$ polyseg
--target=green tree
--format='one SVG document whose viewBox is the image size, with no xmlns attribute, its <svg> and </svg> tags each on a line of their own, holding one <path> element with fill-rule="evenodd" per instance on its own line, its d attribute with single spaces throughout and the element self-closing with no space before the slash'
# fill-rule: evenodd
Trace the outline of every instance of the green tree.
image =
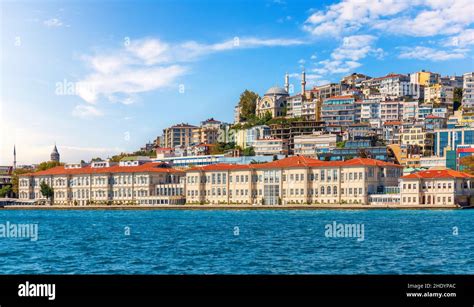
<svg viewBox="0 0 474 307">
<path fill-rule="evenodd" d="M 47 161 L 45 162 L 41 162 L 36 169 L 36 171 L 42 171 L 50 169 L 54 167 L 60 166 L 65 164 L 59 162 L 53 161 Z"/>
<path fill-rule="evenodd" d="M 253 91 L 245 90 L 240 96 L 239 102 L 240 112 L 240 119 L 244 121 L 248 120 L 249 119 L 253 116 L 255 116 L 256 106 L 256 101 L 259 97 L 259 95 Z"/>
<path fill-rule="evenodd" d="M 242 155 L 245 156 L 255 156 L 255 152 L 253 147 L 248 147 L 242 150 Z"/>
<path fill-rule="evenodd" d="M 48 199 L 48 200 L 53 198 L 54 194 L 54 189 L 47 184 L 46 182 L 42 181 L 40 185 L 40 191 L 42 195 Z"/>
<path fill-rule="evenodd" d="M 0 197 L 6 197 L 10 192 L 11 194 L 12 188 L 12 186 L 10 185 L 4 185 L 0 190 Z"/>
<path fill-rule="evenodd" d="M 454 111 L 458 110 L 461 105 L 462 98 L 463 92 L 462 88 L 456 88 L 454 89 L 453 100 L 453 105 Z"/>
<path fill-rule="evenodd" d="M 464 157 L 460 159 L 460 170 L 469 174 L 474 175 L 474 155 L 472 155 L 470 156 Z"/>
<path fill-rule="evenodd" d="M 336 145 L 337 148 L 344 148 L 345 146 L 346 141 L 340 141 L 342 142 L 337 142 Z"/>
</svg>

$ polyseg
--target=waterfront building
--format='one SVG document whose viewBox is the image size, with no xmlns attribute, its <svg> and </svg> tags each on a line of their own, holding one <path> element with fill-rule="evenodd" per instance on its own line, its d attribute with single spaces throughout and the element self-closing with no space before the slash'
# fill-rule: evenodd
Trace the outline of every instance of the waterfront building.
<svg viewBox="0 0 474 307">
<path fill-rule="evenodd" d="M 341 135 L 337 134 L 323 133 L 321 130 L 312 134 L 306 135 L 299 135 L 294 137 L 294 155 L 300 155 L 310 157 L 315 157 L 317 152 L 321 153 L 328 152 L 336 147 L 338 142 L 342 141 Z"/>
<path fill-rule="evenodd" d="M 146 162 L 138 158 L 134 160 L 127 159 L 117 164 L 106 161 L 93 162 L 89 165 L 78 163 L 59 166 L 47 170 L 19 175 L 19 197 L 21 201 L 33 200 L 37 202 L 46 202 L 45 197 L 41 194 L 40 187 L 42 181 L 54 189 L 53 205 L 83 205 L 132 204 L 145 204 L 149 205 L 160 204 L 184 204 L 184 172 L 171 168 L 167 164 Z"/>
<path fill-rule="evenodd" d="M 398 186 L 398 180 L 402 173 L 402 167 L 391 163 L 369 159 L 358 158 L 346 161 L 332 162 L 318 160 L 300 156 L 294 156 L 280 160 L 261 164 L 239 165 L 219 164 L 193 168 L 186 171 L 186 193 L 187 203 L 227 204 L 231 203 L 276 205 L 281 204 L 369 204 L 369 196 L 379 192 L 390 186 L 394 187 Z"/>
<path fill-rule="evenodd" d="M 465 206 L 474 204 L 474 176 L 449 169 L 444 170 L 427 170 L 414 173 L 403 176 L 400 180 L 400 193 L 401 205 L 458 205 Z"/>
<path fill-rule="evenodd" d="M 193 138 L 193 129 L 198 128 L 198 127 L 184 123 L 174 125 L 170 127 L 163 130 L 164 147 L 173 147 L 171 148 L 180 147 L 186 147 L 192 144 Z"/>
<path fill-rule="evenodd" d="M 268 136 L 261 139 L 255 140 L 253 144 L 254 150 L 256 156 L 267 156 L 284 155 L 288 155 L 288 145 L 287 140 L 283 139 L 279 139 Z"/>
</svg>

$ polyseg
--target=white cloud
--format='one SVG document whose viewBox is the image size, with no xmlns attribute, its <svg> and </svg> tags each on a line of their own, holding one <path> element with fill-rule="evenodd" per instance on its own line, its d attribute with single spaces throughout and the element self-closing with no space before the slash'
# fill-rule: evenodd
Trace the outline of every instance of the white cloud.
<svg viewBox="0 0 474 307">
<path fill-rule="evenodd" d="M 370 55 L 380 57 L 385 52 L 380 48 L 375 49 L 373 46 L 377 38 L 371 35 L 354 35 L 350 36 L 344 37 L 340 46 L 333 50 L 329 59 L 322 60 L 316 63 L 316 67 L 311 70 L 312 72 L 323 75 L 332 74 L 338 74 L 351 72 L 362 65 L 359 61 Z"/>
<path fill-rule="evenodd" d="M 63 26 L 63 22 L 60 19 L 56 18 L 53 18 L 43 21 L 43 24 L 48 27 L 59 27 Z"/>
<path fill-rule="evenodd" d="M 414 47 L 404 47 L 402 51 L 399 56 L 399 58 L 406 59 L 428 60 L 435 61 L 440 61 L 456 59 L 461 59 L 465 57 L 466 49 L 454 49 L 449 52 L 444 50 L 438 50 L 433 48 L 418 46 Z"/>
<path fill-rule="evenodd" d="M 463 47 L 474 44 L 474 29 L 466 29 L 457 35 L 450 37 L 444 41 L 444 46 Z"/>
<path fill-rule="evenodd" d="M 73 116 L 85 119 L 96 117 L 99 117 L 103 115 L 103 113 L 95 107 L 91 105 L 77 105 L 74 109 L 72 113 Z"/>
<path fill-rule="evenodd" d="M 362 29 L 376 29 L 381 31 L 418 37 L 455 34 L 460 32 L 474 21 L 474 6 L 472 0 L 414 0 L 410 1 L 404 0 L 345 0 L 329 6 L 325 9 L 314 12 L 306 21 L 303 28 L 315 36 L 338 36 Z"/>
<path fill-rule="evenodd" d="M 192 62 L 210 54 L 232 50 L 265 47 L 292 46 L 306 44 L 304 40 L 282 38 L 264 39 L 252 37 L 236 38 L 213 44 L 204 44 L 193 41 L 173 44 L 165 42 L 155 38 L 133 40 L 121 49 L 109 53 L 82 57 L 93 71 L 79 82 L 87 85 L 78 89 L 78 95 L 85 101 L 89 103 L 95 103 L 102 97 L 112 102 L 120 102 L 124 104 L 132 104 L 135 100 L 130 95 L 176 86 L 177 80 L 190 70 L 186 63 Z"/>
</svg>

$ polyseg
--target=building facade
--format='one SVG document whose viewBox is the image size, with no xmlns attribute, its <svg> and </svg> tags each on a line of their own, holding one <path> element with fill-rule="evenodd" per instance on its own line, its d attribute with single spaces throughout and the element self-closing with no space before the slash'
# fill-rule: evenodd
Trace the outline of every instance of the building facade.
<svg viewBox="0 0 474 307">
<path fill-rule="evenodd" d="M 368 204 L 369 195 L 379 193 L 388 187 L 398 186 L 398 180 L 402 173 L 401 166 L 376 160 L 359 158 L 341 162 L 329 162 L 298 156 L 294 156 L 284 159 L 262 164 L 236 165 L 220 164 L 194 168 L 186 170 L 186 191 L 187 203 L 194 204 L 202 203 L 217 204 L 261 204 L 268 205 L 291 204 Z"/>
<path fill-rule="evenodd" d="M 199 127 L 183 123 L 182 123 L 170 127 L 163 130 L 163 140 L 164 142 L 163 147 L 187 147 L 192 144 L 193 138 L 193 130 Z"/>
<path fill-rule="evenodd" d="M 448 169 L 443 170 L 432 170 L 422 171 L 401 177 L 400 190 L 400 195 L 401 205 L 455 205 L 466 206 L 474 203 L 474 177 L 468 174 Z"/>
<path fill-rule="evenodd" d="M 162 163 L 141 163 L 137 161 L 123 161 L 118 165 L 105 161 L 101 161 L 86 165 L 80 163 L 74 164 L 68 164 L 43 171 L 19 175 L 19 200 L 33 200 L 39 202 L 47 202 L 41 191 L 41 183 L 44 182 L 54 189 L 53 205 L 76 205 L 83 206 L 87 205 L 138 204 L 148 205 L 165 204 L 184 204 L 184 172 L 174 169 Z"/>
</svg>

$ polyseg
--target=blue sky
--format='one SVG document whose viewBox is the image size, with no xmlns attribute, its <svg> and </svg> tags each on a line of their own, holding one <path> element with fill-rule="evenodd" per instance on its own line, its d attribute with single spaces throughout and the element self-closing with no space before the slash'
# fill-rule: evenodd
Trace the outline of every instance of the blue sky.
<svg viewBox="0 0 474 307">
<path fill-rule="evenodd" d="M 377 77 L 391 72 L 408 73 L 424 69 L 450 75 L 473 71 L 474 7 L 470 0 L 421 0 L 407 1 L 385 0 L 307 1 L 202 1 L 56 1 L 1 2 L 0 164 L 11 164 L 13 143 L 17 148 L 18 164 L 36 163 L 47 160 L 56 141 L 63 161 L 72 162 L 97 156 L 105 157 L 121 151 L 132 151 L 161 134 L 163 128 L 178 122 L 198 123 L 210 117 L 232 122 L 234 107 L 242 90 L 249 89 L 263 95 L 268 87 L 282 85 L 285 72 L 291 73 L 295 89 L 299 89 L 299 75 L 304 65 L 308 78 L 308 86 L 338 80 L 354 71 Z"/>
</svg>

